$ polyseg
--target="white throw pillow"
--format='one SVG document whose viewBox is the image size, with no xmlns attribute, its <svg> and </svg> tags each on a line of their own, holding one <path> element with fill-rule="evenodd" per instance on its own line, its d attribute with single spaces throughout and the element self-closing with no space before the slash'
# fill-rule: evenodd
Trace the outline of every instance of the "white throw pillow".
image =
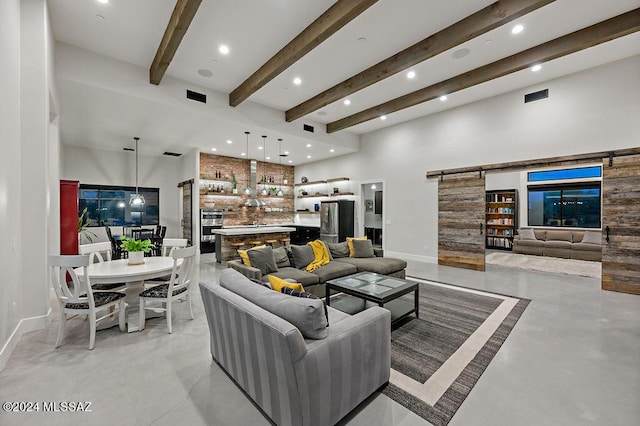
<svg viewBox="0 0 640 426">
<path fill-rule="evenodd" d="M 533 240 L 537 240 L 533 229 L 528 228 L 524 228 L 519 230 L 519 234 L 521 239 Z"/>
<path fill-rule="evenodd" d="M 585 233 L 581 242 L 584 243 L 596 244 L 600 245 L 602 240 L 602 237 L 601 232 L 597 231 L 585 231 Z"/>
</svg>

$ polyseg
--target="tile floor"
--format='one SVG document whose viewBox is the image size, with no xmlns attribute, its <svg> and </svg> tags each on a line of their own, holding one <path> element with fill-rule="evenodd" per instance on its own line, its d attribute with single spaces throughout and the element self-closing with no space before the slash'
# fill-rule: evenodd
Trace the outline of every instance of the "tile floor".
<svg viewBox="0 0 640 426">
<path fill-rule="evenodd" d="M 640 425 L 640 296 L 601 291 L 599 280 L 490 266 L 485 273 L 411 262 L 408 269 L 408 275 L 532 299 L 531 303 L 507 340 L 452 420 L 451 425 Z M 0 376 L 0 401 L 92 401 L 90 413 L 0 413 L 0 425 L 174 425 L 260 425 L 269 423 L 210 358 L 207 323 L 197 290 L 194 299 L 195 320 L 191 322 L 184 305 L 174 309 L 174 334 L 166 334 L 166 322 L 162 318 L 149 320 L 145 332 L 126 334 L 115 328 L 98 333 L 94 351 L 88 351 L 88 328 L 79 320 L 69 327 L 64 346 L 54 350 L 57 328 L 56 320 L 46 329 L 30 333 L 23 337 Z M 422 425 L 428 423 L 383 395 L 375 394 L 342 421 L 343 425 Z M 215 280 L 221 269 L 204 255 L 199 270 L 201 280 Z"/>
</svg>

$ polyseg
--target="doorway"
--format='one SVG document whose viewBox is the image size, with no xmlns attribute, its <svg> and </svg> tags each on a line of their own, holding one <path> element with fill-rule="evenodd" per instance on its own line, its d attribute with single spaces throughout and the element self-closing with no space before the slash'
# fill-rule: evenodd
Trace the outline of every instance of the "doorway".
<svg viewBox="0 0 640 426">
<path fill-rule="evenodd" d="M 383 230 L 384 226 L 383 213 L 384 186 L 382 181 L 376 181 L 361 184 L 361 190 L 363 205 L 361 210 L 363 213 L 363 219 L 362 221 L 364 229 L 363 235 L 372 241 L 374 247 L 379 248 L 383 248 Z"/>
<path fill-rule="evenodd" d="M 178 186 L 181 190 L 181 199 L 182 201 L 180 211 L 181 209 L 181 238 L 184 238 L 188 240 L 189 245 L 193 245 L 192 226 L 192 192 L 193 180 L 178 183 Z"/>
</svg>

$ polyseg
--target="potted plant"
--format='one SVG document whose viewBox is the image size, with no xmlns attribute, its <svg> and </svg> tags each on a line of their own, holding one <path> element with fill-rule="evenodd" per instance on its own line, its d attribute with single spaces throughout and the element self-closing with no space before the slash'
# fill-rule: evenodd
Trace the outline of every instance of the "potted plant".
<svg viewBox="0 0 640 426">
<path fill-rule="evenodd" d="M 307 191 L 303 189 L 299 189 L 298 192 L 299 192 L 299 196 L 304 196 L 308 195 L 308 192 Z"/>
<path fill-rule="evenodd" d="M 92 232 L 87 229 L 91 222 L 91 218 L 86 218 L 85 222 L 85 216 L 89 208 L 85 207 L 82 212 L 78 219 L 78 238 L 79 244 L 87 243 L 92 243 L 94 240 L 94 238 L 97 238 L 96 234 Z"/>
<path fill-rule="evenodd" d="M 269 194 L 271 195 L 275 195 L 277 191 L 278 188 L 276 187 L 269 187 Z"/>
<path fill-rule="evenodd" d="M 231 177 L 232 183 L 232 193 L 234 194 L 238 194 L 237 184 L 238 182 L 235 173 L 232 173 Z"/>
<path fill-rule="evenodd" d="M 120 241 L 121 243 L 120 247 L 129 253 L 128 258 L 129 259 L 128 264 L 131 265 L 138 265 L 144 263 L 144 253 L 148 253 L 151 249 L 155 247 L 152 243 L 150 239 L 142 240 L 138 240 L 124 236 L 122 236 Z"/>
</svg>

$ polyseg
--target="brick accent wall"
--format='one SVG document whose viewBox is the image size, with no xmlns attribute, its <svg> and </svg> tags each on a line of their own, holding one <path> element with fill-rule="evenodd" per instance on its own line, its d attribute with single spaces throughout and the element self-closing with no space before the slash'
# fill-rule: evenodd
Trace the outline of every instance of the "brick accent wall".
<svg viewBox="0 0 640 426">
<path fill-rule="evenodd" d="M 244 205 L 248 198 L 244 193 L 250 179 L 250 160 L 241 159 L 204 153 L 200 153 L 200 181 L 199 192 L 200 208 L 224 209 L 224 222 L 225 226 L 234 225 L 248 225 L 254 222 L 272 224 L 292 223 L 294 219 L 294 198 L 295 194 L 293 185 L 294 167 L 257 161 L 258 199 L 266 203 L 264 208 L 246 207 Z M 265 186 L 268 191 L 270 187 L 281 188 L 285 194 L 281 197 L 274 195 L 261 196 L 259 192 Z M 233 194 L 232 181 L 233 174 L 237 181 L 237 194 Z M 287 176 L 289 182 L 285 185 L 281 184 L 283 173 Z M 261 183 L 264 176 L 266 176 L 267 183 Z"/>
</svg>

